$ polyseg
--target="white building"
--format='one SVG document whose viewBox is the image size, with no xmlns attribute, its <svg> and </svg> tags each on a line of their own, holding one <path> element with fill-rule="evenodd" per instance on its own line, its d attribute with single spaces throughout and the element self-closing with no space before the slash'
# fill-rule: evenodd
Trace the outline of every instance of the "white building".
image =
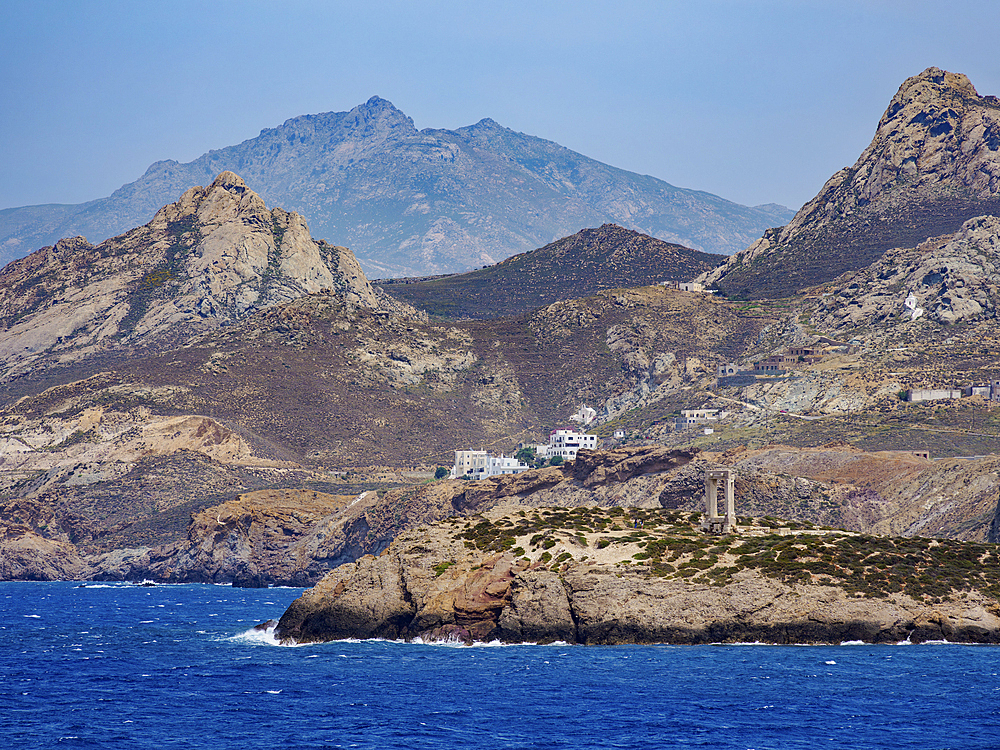
<svg viewBox="0 0 1000 750">
<path fill-rule="evenodd" d="M 725 412 L 722 412 L 718 409 L 692 409 L 681 411 L 682 416 L 675 420 L 677 424 L 700 424 L 715 421 L 729 415 Z"/>
<path fill-rule="evenodd" d="M 579 449 L 587 449 L 594 450 L 597 446 L 598 436 L 580 432 L 572 428 L 559 428 L 551 432 L 548 446 L 536 446 L 536 455 L 540 457 L 551 458 L 557 455 L 568 461 L 575 459 Z M 541 453 L 544 448 L 544 455 Z"/>
<path fill-rule="evenodd" d="M 530 467 L 511 457 L 507 457 L 502 454 L 498 457 L 490 455 L 485 451 L 468 450 L 470 451 L 455 451 L 455 463 L 450 474 L 450 478 L 457 478 L 468 475 L 475 479 L 482 479 L 493 476 L 515 474 L 528 470 Z"/>
<path fill-rule="evenodd" d="M 570 416 L 570 420 L 578 422 L 584 426 L 589 425 L 596 418 L 597 412 L 592 408 L 582 404 L 576 414 Z"/>
<path fill-rule="evenodd" d="M 916 402 L 934 400 L 961 399 L 963 394 L 961 389 L 947 388 L 945 389 L 910 389 L 907 393 L 907 400 L 911 402 Z"/>
</svg>

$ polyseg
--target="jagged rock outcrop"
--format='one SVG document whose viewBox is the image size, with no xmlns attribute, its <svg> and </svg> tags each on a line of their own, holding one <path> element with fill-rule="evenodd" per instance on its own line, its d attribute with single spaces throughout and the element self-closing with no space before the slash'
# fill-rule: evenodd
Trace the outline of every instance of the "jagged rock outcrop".
<svg viewBox="0 0 1000 750">
<path fill-rule="evenodd" d="M 177 202 L 163 207 L 148 224 L 94 246 L 81 237 L 62 240 L 0 270 L 0 376 L 17 376 L 47 364 L 64 364 L 95 354 L 179 344 L 199 333 L 229 325 L 267 307 L 323 290 L 335 290 L 348 304 L 381 311 L 403 313 L 407 309 L 371 287 L 351 251 L 312 240 L 302 216 L 279 209 L 268 210 L 259 196 L 233 172 L 222 172 L 208 188 L 189 188 Z"/>
<path fill-rule="evenodd" d="M 814 199 L 801 208 L 786 226 L 766 232 L 762 238 L 707 275 L 702 280 L 738 297 L 783 296 L 875 263 L 890 248 L 916 246 L 928 238 L 956 232 L 964 221 L 977 216 L 1000 213 L 1000 101 L 994 96 L 980 97 L 967 77 L 931 67 L 903 83 L 881 119 L 872 142 L 855 163 L 832 176 Z"/>
<path fill-rule="evenodd" d="M 70 580 L 79 579 L 86 569 L 86 565 L 78 551 L 72 544 L 44 537 L 22 523 L 0 521 L 0 580 Z"/>
<path fill-rule="evenodd" d="M 489 119 L 456 130 L 416 129 L 411 119 L 384 99 L 374 97 L 350 111 L 297 116 L 240 144 L 208 152 L 192 162 L 161 161 L 151 165 L 143 176 L 108 197 L 76 206 L 32 206 L 0 212 L 0 249 L 26 252 L 71 235 L 106 238 L 148 221 L 162 205 L 176 200 L 190 185 L 210 183 L 222 170 L 239 172 L 272 205 L 282 205 L 307 217 L 315 236 L 350 246 L 371 274 L 407 276 L 469 270 L 533 249 L 585 227 L 612 222 L 695 249 L 727 254 L 745 246 L 765 228 L 787 220 L 791 212 L 780 206 L 745 207 L 700 191 L 675 187 L 663 181 L 601 164 L 549 141 L 512 131 Z M 0 256 L 0 264 L 18 256 Z"/>
<path fill-rule="evenodd" d="M 743 545 L 740 537 L 712 540 L 680 526 L 637 534 L 623 517 L 563 513 L 565 534 L 551 527 L 556 514 L 503 516 L 448 523 L 400 535 L 384 554 L 339 567 L 289 606 L 274 630 L 280 641 L 298 643 L 353 638 L 526 642 L 561 641 L 584 644 L 750 642 L 807 643 L 861 640 L 878 643 L 940 639 L 1000 643 L 1000 606 L 990 585 L 980 578 L 975 591 L 948 584 L 938 597 L 925 597 L 918 588 L 859 597 L 836 577 L 852 578 L 848 568 L 825 565 L 834 576 L 795 573 L 795 581 L 777 569 L 767 571 L 742 564 L 756 547 Z M 851 537 L 820 535 L 795 541 L 760 540 L 761 545 L 775 548 L 777 558 L 816 547 L 853 558 Z M 528 548 L 490 553 L 492 543 L 484 536 L 492 531 Z M 675 548 L 674 566 L 639 562 Z M 726 551 L 706 557 L 699 550 L 715 544 Z M 988 551 L 991 567 L 999 564 Z M 531 544 L 527 536 L 539 530 Z"/>
<path fill-rule="evenodd" d="M 930 239 L 915 248 L 892 249 L 871 266 L 834 282 L 821 300 L 813 317 L 813 323 L 819 330 L 851 333 L 860 328 L 905 326 L 921 320 L 944 324 L 995 318 L 1000 304 L 1000 218 L 993 216 L 971 218 L 954 234 Z"/>
<path fill-rule="evenodd" d="M 385 546 L 389 540 L 379 535 L 371 535 L 365 514 L 377 500 L 377 493 L 362 493 L 360 497 L 340 496 L 305 490 L 259 490 L 192 515 L 185 541 L 164 547 L 121 550 L 95 557 L 87 577 L 104 580 L 133 580 L 146 578 L 166 582 L 197 582 L 228 583 L 247 587 L 275 585 L 307 586 L 314 583 L 331 568 Z"/>
</svg>

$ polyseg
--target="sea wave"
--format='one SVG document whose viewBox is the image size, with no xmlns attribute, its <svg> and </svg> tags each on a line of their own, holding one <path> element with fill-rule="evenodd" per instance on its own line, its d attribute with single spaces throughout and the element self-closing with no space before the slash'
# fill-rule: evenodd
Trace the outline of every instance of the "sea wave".
<svg viewBox="0 0 1000 750">
<path fill-rule="evenodd" d="M 307 644 L 300 644 L 293 642 L 281 642 L 275 637 L 274 626 L 264 628 L 255 627 L 234 635 L 223 638 L 222 640 L 235 643 L 241 643 L 253 645 L 260 645 L 280 647 L 294 647 Z"/>
</svg>

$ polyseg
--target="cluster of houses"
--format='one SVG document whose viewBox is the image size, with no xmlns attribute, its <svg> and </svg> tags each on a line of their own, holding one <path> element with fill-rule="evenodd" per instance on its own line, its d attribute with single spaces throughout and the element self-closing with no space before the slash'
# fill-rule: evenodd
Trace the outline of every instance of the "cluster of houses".
<svg viewBox="0 0 1000 750">
<path fill-rule="evenodd" d="M 979 396 L 992 401 L 1000 401 L 1000 381 L 993 381 L 987 384 L 977 385 L 972 385 L 962 388 L 926 389 L 910 389 L 906 391 L 906 400 L 910 402 L 917 402 L 933 400 L 959 399 L 966 397 Z"/>
<path fill-rule="evenodd" d="M 514 458 L 503 455 L 494 456 L 483 450 L 455 451 L 455 464 L 450 473 L 450 478 L 459 478 L 465 476 L 478 479 L 508 474 L 515 474 L 526 471 L 532 467 Z M 548 443 L 535 445 L 521 443 L 518 447 L 518 452 L 525 448 L 533 449 L 536 458 L 551 459 L 559 455 L 564 461 L 573 461 L 580 449 L 597 449 L 598 436 L 579 431 L 571 427 L 564 427 L 553 430 L 550 434 Z"/>
</svg>

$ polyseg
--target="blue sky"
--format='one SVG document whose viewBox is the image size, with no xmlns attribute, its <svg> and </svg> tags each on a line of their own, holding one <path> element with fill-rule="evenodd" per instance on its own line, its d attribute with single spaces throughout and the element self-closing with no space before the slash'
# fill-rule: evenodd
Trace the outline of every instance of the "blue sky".
<svg viewBox="0 0 1000 750">
<path fill-rule="evenodd" d="M 997 55 L 1000 4 L 986 1 L 743 1 L 492 2 L 286 1 L 6 0 L 0 6 L 0 208 L 48 202 L 73 203 L 105 196 L 161 158 L 189 161 L 208 150 L 240 142 L 299 114 L 347 110 L 376 94 L 390 100 L 422 127 L 454 129 L 488 117 L 512 129 L 547 138 L 601 161 L 747 204 L 777 202 L 795 208 L 813 196 L 832 172 L 854 161 L 872 137 L 879 118 L 903 79 L 932 65 L 968 75 L 981 94 L 1000 94 L 1000 59 Z"/>
</svg>

